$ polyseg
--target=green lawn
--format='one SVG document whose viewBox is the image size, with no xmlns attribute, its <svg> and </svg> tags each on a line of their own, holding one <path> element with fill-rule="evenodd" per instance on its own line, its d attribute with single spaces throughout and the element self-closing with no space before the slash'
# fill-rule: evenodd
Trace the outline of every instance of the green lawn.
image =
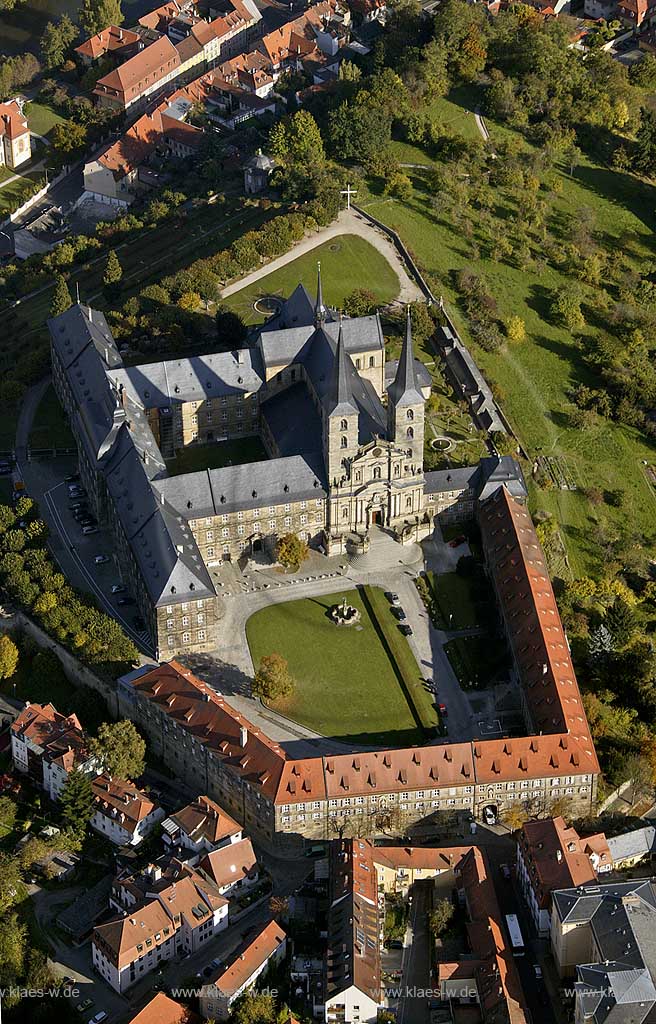
<svg viewBox="0 0 656 1024">
<path fill-rule="evenodd" d="M 37 409 L 29 437 L 29 445 L 34 448 L 75 447 L 74 439 L 52 385 L 50 385 L 46 391 Z"/>
<path fill-rule="evenodd" d="M 455 572 L 441 575 L 428 573 L 427 578 L 434 594 L 442 622 L 446 628 L 455 630 L 475 627 L 480 624 L 473 588 L 478 585 L 477 579 L 462 576 Z"/>
<path fill-rule="evenodd" d="M 400 286 L 397 274 L 384 257 L 366 241 L 356 236 L 342 234 L 298 258 L 281 269 L 261 279 L 255 284 L 236 293 L 225 300 L 226 304 L 240 314 L 247 323 L 259 323 L 265 319 L 265 315 L 258 312 L 252 307 L 259 297 L 267 295 L 287 297 L 299 283 L 304 284 L 313 296 L 316 290 L 317 260 L 321 261 L 324 300 L 332 306 L 339 307 L 347 295 L 358 287 L 371 289 L 381 306 L 398 296 Z"/>
<path fill-rule="evenodd" d="M 380 182 L 371 183 L 368 194 L 363 186 L 358 201 L 374 216 L 396 229 L 422 267 L 432 278 L 486 376 L 497 386 L 504 409 L 531 458 L 540 453 L 564 456 L 580 488 L 596 485 L 603 490 L 622 490 L 625 502 L 622 509 L 594 509 L 579 491 L 531 490 L 531 508 L 553 513 L 559 521 L 573 575 L 597 573 L 604 553 L 594 532 L 601 515 L 610 532 L 627 527 L 627 509 L 631 509 L 630 526 L 646 534 L 651 551 L 656 547 L 654 532 L 656 497 L 646 478 L 642 461 L 656 462 L 653 445 L 634 430 L 601 418 L 594 428 L 584 432 L 568 427 L 571 388 L 578 382 L 599 386 L 584 360 L 583 348 L 573 343 L 570 332 L 551 323 L 548 317 L 549 292 L 573 280 L 546 262 L 528 270 L 492 259 L 482 235 L 470 241 L 450 222 L 448 212 L 434 210 L 424 170 L 408 170 L 414 185 L 413 195 L 404 203 L 381 196 Z M 654 260 L 654 187 L 632 177 L 583 161 L 571 178 L 565 170 L 551 171 L 551 183 L 563 189 L 557 196 L 544 194 L 551 209 L 549 218 L 556 233 L 558 220 L 566 216 L 577 217 L 587 208 L 594 214 L 596 232 L 607 252 L 619 248 L 630 254 L 639 271 Z M 454 276 L 464 266 L 484 275 L 489 290 L 497 302 L 500 321 L 514 314 L 526 321 L 527 339 L 520 345 L 507 345 L 493 354 L 481 351 L 468 337 L 466 324 L 458 309 Z M 503 209 L 504 193 L 494 194 L 499 224 L 516 213 L 514 208 Z M 469 120 L 463 109 L 462 120 L 453 122 L 461 130 Z M 489 123 L 492 136 L 509 132 Z M 601 328 L 589 324 L 582 333 L 592 334 Z"/>
<path fill-rule="evenodd" d="M 31 101 L 28 106 L 26 111 L 31 132 L 35 134 L 47 137 L 54 125 L 65 120 L 65 119 L 49 106 L 43 103 L 35 101 Z"/>
<path fill-rule="evenodd" d="M 166 461 L 167 470 L 171 476 L 189 473 L 231 465 L 262 461 L 268 458 L 267 452 L 258 437 L 246 437 L 238 440 L 231 440 L 215 443 L 192 445 L 184 449 L 179 450 L 174 458 Z"/>
<path fill-rule="evenodd" d="M 389 655 L 389 635 L 393 630 L 413 662 L 413 676 L 419 682 L 419 669 L 405 640 L 398 632 L 394 619 L 386 608 L 387 622 L 382 632 L 371 602 L 385 601 L 381 591 L 368 588 L 347 591 L 347 600 L 362 613 L 359 627 L 336 627 L 327 616 L 328 609 L 343 598 L 343 593 L 273 605 L 253 615 L 247 622 L 246 633 L 253 661 L 256 667 L 262 656 L 275 651 L 281 653 L 287 660 L 296 684 L 292 699 L 276 708 L 303 725 L 319 733 L 349 742 L 399 746 L 422 742 L 425 735 L 417 721 L 417 712 L 411 707 Z"/>
<path fill-rule="evenodd" d="M 485 688 L 497 672 L 502 669 L 508 658 L 506 647 L 500 639 L 486 636 L 458 637 L 444 645 L 444 650 L 461 685 L 468 689 Z"/>
</svg>

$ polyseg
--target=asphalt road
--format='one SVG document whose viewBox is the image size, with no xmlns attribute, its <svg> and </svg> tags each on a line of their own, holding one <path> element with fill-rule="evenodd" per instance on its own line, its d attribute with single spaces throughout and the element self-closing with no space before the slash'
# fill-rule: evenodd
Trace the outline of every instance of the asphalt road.
<svg viewBox="0 0 656 1024">
<path fill-rule="evenodd" d="M 428 913 L 432 905 L 433 882 L 429 880 L 414 883 L 411 891 L 412 905 L 405 940 L 403 963 L 402 996 L 397 1015 L 398 1024 L 424 1024 L 429 1020 L 428 997 L 427 991 L 431 988 L 431 966 L 430 962 L 431 942 L 428 930 Z"/>
</svg>

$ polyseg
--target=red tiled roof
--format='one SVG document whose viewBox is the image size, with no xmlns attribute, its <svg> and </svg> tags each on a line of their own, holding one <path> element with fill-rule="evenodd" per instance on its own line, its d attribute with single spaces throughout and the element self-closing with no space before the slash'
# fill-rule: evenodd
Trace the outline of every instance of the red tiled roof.
<svg viewBox="0 0 656 1024">
<path fill-rule="evenodd" d="M 200 861 L 198 867 L 212 879 L 219 888 L 241 881 L 251 876 L 257 868 L 257 860 L 250 839 L 246 838 L 206 854 Z"/>
<path fill-rule="evenodd" d="M 377 880 L 372 847 L 366 839 L 334 840 L 330 849 L 328 936 L 326 959 L 326 994 L 332 999 L 353 985 L 376 1002 L 380 1002 L 381 988 L 381 970 L 379 940 L 380 929 Z"/>
<path fill-rule="evenodd" d="M 581 839 L 574 828 L 568 828 L 561 816 L 551 819 L 526 822 L 520 832 L 517 840 L 541 908 L 546 909 L 550 906 L 550 894 L 555 889 L 574 887 L 596 881 L 597 876 L 588 853 L 596 853 L 604 866 L 612 865 L 610 850 L 603 834 L 592 836 L 589 840 Z"/>
<path fill-rule="evenodd" d="M 248 981 L 255 971 L 272 956 L 286 939 L 286 935 L 284 931 L 273 919 L 260 931 L 256 937 L 226 969 L 220 972 L 211 984 L 217 988 L 225 996 L 231 996 L 238 992 Z"/>
<path fill-rule="evenodd" d="M 94 90 L 94 94 L 99 95 L 115 92 L 120 94 L 126 99 L 130 99 L 141 94 L 149 86 L 163 78 L 181 64 L 180 55 L 168 36 L 163 36 L 99 80 Z"/>
<path fill-rule="evenodd" d="M 114 779 L 105 773 L 92 780 L 92 786 L 95 798 L 95 811 L 119 823 L 126 831 L 133 833 L 140 822 L 155 810 L 157 806 L 150 798 L 133 783 Z"/>
<path fill-rule="evenodd" d="M 114 52 L 138 44 L 140 39 L 139 35 L 129 30 L 110 25 L 95 35 L 90 37 L 81 44 L 75 48 L 75 52 L 95 60 L 108 52 Z"/>
<path fill-rule="evenodd" d="M 217 803 L 206 796 L 199 796 L 192 802 L 169 816 L 172 821 L 194 841 L 202 838 L 213 844 L 221 841 L 241 831 L 242 827 L 223 810 Z"/>
<path fill-rule="evenodd" d="M 68 716 L 59 713 L 52 704 L 42 705 L 30 702 L 11 725 L 11 730 L 14 735 L 30 742 L 41 749 L 43 756 L 50 761 L 59 763 L 68 770 L 77 761 L 87 756 L 86 738 L 79 720 L 75 714 Z"/>
<path fill-rule="evenodd" d="M 199 1020 L 198 1016 L 185 1007 L 171 999 L 164 992 L 158 992 L 135 1016 L 131 1018 L 129 1024 L 195 1024 Z"/>
</svg>

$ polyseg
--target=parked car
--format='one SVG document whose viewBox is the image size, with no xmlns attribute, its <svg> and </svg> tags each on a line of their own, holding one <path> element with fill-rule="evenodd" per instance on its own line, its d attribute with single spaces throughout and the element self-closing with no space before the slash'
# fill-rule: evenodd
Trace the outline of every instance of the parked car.
<svg viewBox="0 0 656 1024">
<path fill-rule="evenodd" d="M 220 967 L 222 962 L 219 958 L 216 958 L 211 961 L 211 967 L 215 969 L 219 968 Z"/>
<path fill-rule="evenodd" d="M 491 807 L 487 806 L 484 810 L 484 820 L 486 824 L 491 825 L 496 825 L 497 821 L 497 816 Z"/>
<path fill-rule="evenodd" d="M 108 1015 L 106 1011 L 100 1011 L 92 1017 L 87 1024 L 99 1024 L 106 1019 Z"/>
<path fill-rule="evenodd" d="M 94 1004 L 92 999 L 87 999 L 82 1002 L 76 1005 L 76 1010 L 80 1013 L 82 1013 Z"/>
<path fill-rule="evenodd" d="M 135 599 L 128 595 L 129 596 L 120 597 L 117 602 L 119 606 L 128 606 L 135 605 L 136 603 Z"/>
<path fill-rule="evenodd" d="M 86 527 L 93 526 L 97 525 L 95 521 L 92 517 L 88 516 L 84 516 L 79 519 L 78 520 L 79 525 L 84 528 Z"/>
<path fill-rule="evenodd" d="M 104 554 L 100 554 L 95 556 L 94 561 L 95 564 L 99 565 L 108 563 L 110 561 L 109 556 Z"/>
<path fill-rule="evenodd" d="M 79 500 L 69 504 L 69 511 L 74 512 L 82 510 L 86 510 L 88 507 L 87 501 Z"/>
<path fill-rule="evenodd" d="M 413 631 L 411 627 L 407 624 L 402 624 L 398 627 L 403 636 L 408 636 L 413 635 Z"/>
<path fill-rule="evenodd" d="M 542 980 L 543 974 L 541 966 L 537 964 L 533 964 L 533 970 L 536 980 Z"/>
<path fill-rule="evenodd" d="M 114 584 L 111 588 L 111 594 L 117 594 L 122 593 L 126 591 L 126 586 L 122 584 Z"/>
<path fill-rule="evenodd" d="M 438 709 L 442 716 L 446 717 L 448 713 L 447 707 L 444 703 L 440 702 L 439 704 L 438 702 Z"/>
<path fill-rule="evenodd" d="M 395 617 L 400 621 L 405 621 L 406 615 L 402 607 L 398 606 L 393 606 L 390 610 Z"/>
<path fill-rule="evenodd" d="M 0 462 L 0 475 L 9 475 L 12 471 L 12 467 L 10 463 L 4 460 Z"/>
<path fill-rule="evenodd" d="M 393 949 L 399 950 L 403 949 L 403 940 L 394 939 L 389 941 L 388 948 Z"/>
<path fill-rule="evenodd" d="M 459 535 L 453 539 L 449 542 L 449 546 L 455 548 L 459 546 L 464 543 L 467 539 L 465 535 Z"/>
<path fill-rule="evenodd" d="M 80 480 L 80 473 L 74 473 L 68 475 L 64 478 L 66 483 L 74 483 Z"/>
<path fill-rule="evenodd" d="M 202 972 L 203 976 L 207 978 L 208 977 L 212 974 L 213 969 L 211 965 L 207 965 L 203 970 Z"/>
<path fill-rule="evenodd" d="M 393 605 L 400 605 L 400 600 L 398 594 L 391 592 L 387 592 L 384 596 L 389 603 Z"/>
<path fill-rule="evenodd" d="M 98 529 L 97 526 L 91 525 L 84 525 L 82 531 L 83 535 L 87 535 L 86 536 L 98 533 Z"/>
</svg>

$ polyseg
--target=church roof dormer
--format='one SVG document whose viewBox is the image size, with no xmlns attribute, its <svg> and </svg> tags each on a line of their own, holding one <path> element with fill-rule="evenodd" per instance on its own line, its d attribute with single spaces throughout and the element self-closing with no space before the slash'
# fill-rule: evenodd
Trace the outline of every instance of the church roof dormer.
<svg viewBox="0 0 656 1024">
<path fill-rule="evenodd" d="M 358 407 L 353 392 L 351 375 L 352 365 L 344 344 L 342 325 L 340 320 L 339 332 L 331 382 L 325 397 L 326 410 L 329 416 L 337 416 L 358 414 Z"/>
<path fill-rule="evenodd" d="M 417 405 L 425 403 L 418 383 L 417 383 L 413 350 L 411 317 L 410 308 L 408 305 L 405 337 L 395 379 L 388 389 L 389 401 L 395 405 Z"/>
</svg>

